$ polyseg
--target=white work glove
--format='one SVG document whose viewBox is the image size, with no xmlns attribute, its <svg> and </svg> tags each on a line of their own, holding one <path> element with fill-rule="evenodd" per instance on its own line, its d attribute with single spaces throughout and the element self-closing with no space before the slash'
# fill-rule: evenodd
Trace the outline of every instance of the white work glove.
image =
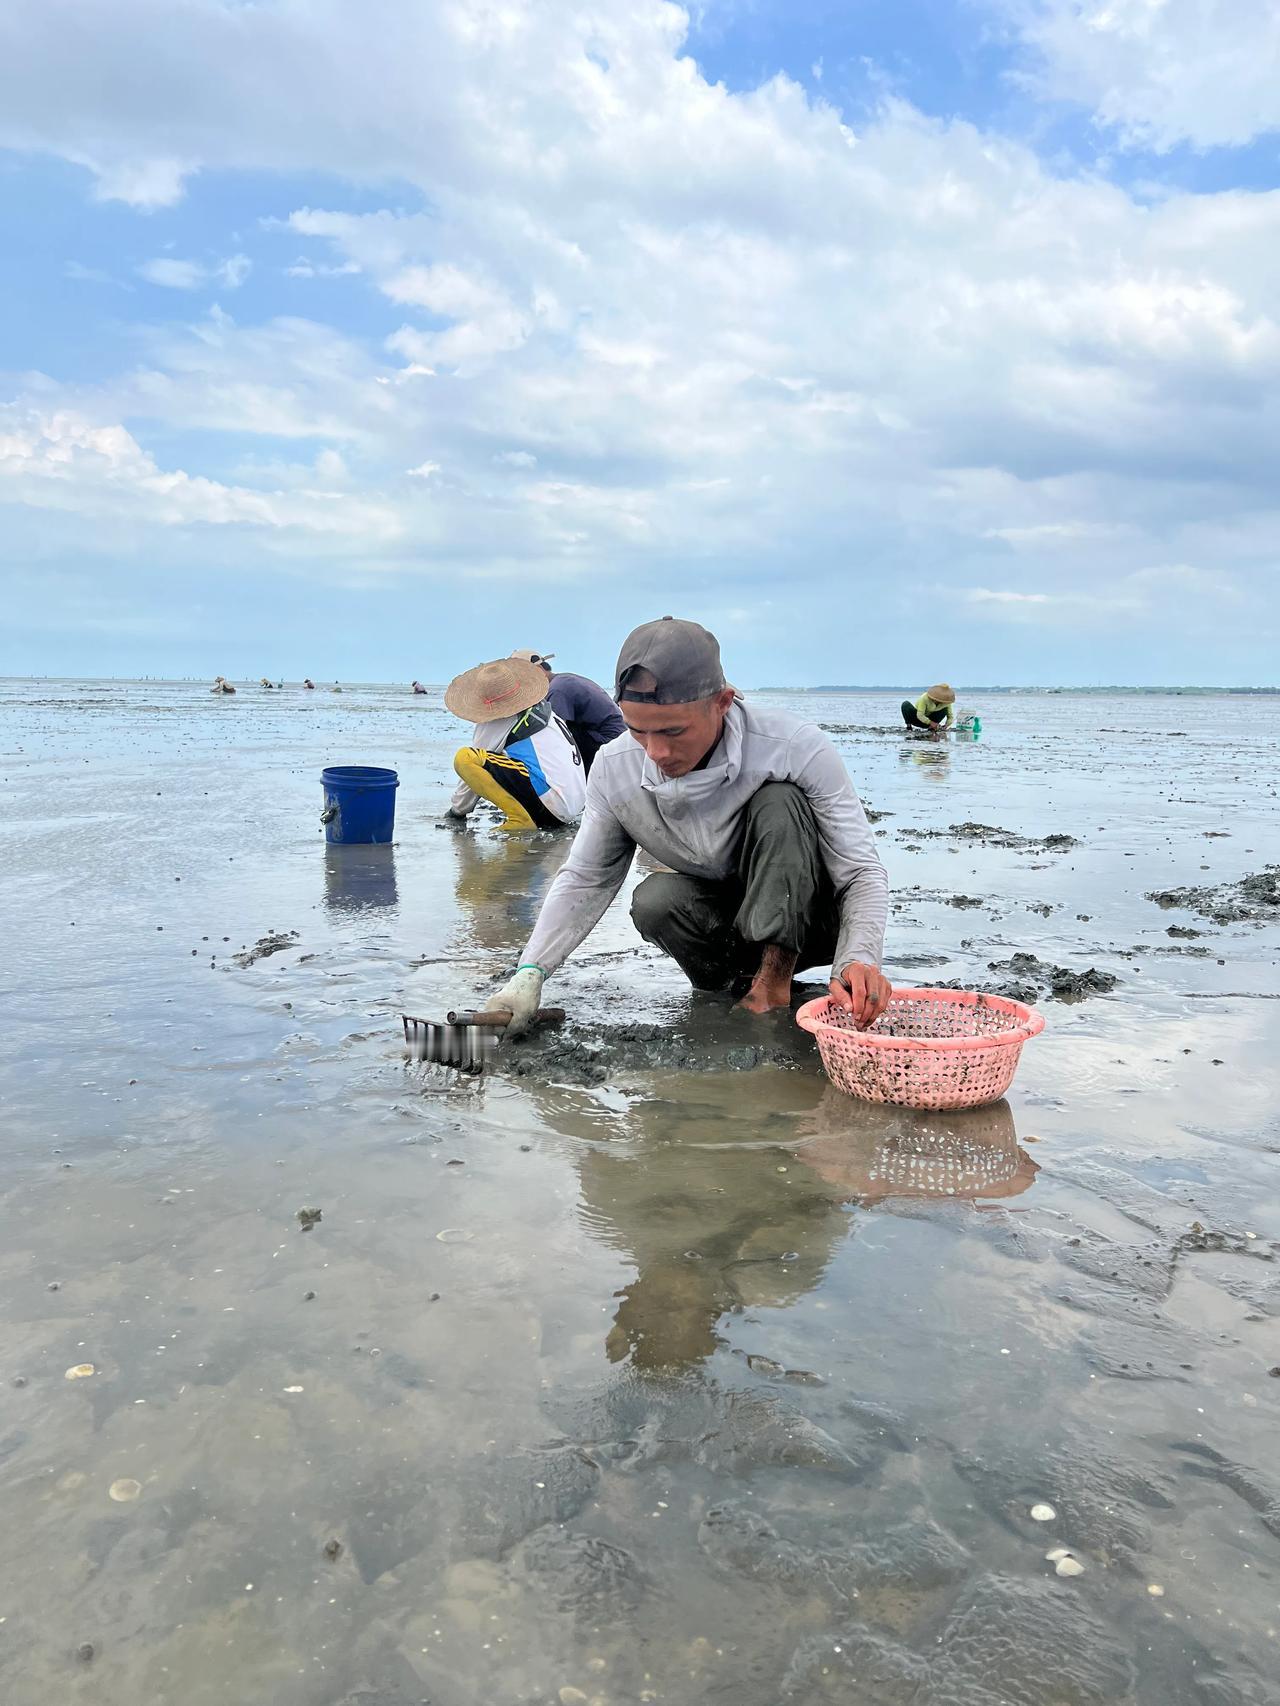
<svg viewBox="0 0 1280 1706">
<path fill-rule="evenodd" d="M 529 965 L 520 967 L 510 981 L 487 999 L 481 1011 L 510 1010 L 512 1017 L 506 1031 L 507 1036 L 518 1036 L 527 1031 L 540 1007 L 545 974 L 539 967 Z"/>
</svg>

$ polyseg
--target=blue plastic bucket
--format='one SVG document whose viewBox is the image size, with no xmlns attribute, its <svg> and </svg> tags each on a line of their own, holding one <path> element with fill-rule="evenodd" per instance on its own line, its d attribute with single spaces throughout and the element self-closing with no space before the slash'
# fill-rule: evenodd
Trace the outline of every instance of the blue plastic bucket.
<svg viewBox="0 0 1280 1706">
<path fill-rule="evenodd" d="M 325 828 L 326 840 L 331 843 L 356 844 L 385 843 L 391 841 L 394 828 L 396 790 L 399 784 L 395 770 L 365 766 L 334 766 L 323 769 L 324 806 L 321 820 Z"/>
</svg>

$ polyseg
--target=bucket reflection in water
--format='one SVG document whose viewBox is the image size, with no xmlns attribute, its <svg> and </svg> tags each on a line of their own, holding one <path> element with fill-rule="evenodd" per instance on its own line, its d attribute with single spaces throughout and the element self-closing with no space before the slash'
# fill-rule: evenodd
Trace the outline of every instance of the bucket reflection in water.
<svg viewBox="0 0 1280 1706">
<path fill-rule="evenodd" d="M 396 874 L 394 844 L 328 844 L 325 849 L 325 906 L 335 915 L 348 915 L 396 909 L 399 902 Z"/>
<path fill-rule="evenodd" d="M 799 1123 L 798 1158 L 853 1200 L 874 1203 L 891 1197 L 950 1198 L 979 1202 L 1018 1196 L 1030 1186 L 1040 1168 L 1018 1144 L 1012 1109 L 1006 1099 L 979 1108 L 939 1112 L 856 1102 L 830 1086 L 815 1110 Z"/>
</svg>

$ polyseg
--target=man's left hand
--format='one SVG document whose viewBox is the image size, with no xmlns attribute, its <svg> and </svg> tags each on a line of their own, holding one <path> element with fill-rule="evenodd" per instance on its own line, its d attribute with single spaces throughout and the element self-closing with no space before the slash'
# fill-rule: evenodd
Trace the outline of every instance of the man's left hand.
<svg viewBox="0 0 1280 1706">
<path fill-rule="evenodd" d="M 852 962 L 844 967 L 839 977 L 833 977 L 829 986 L 831 998 L 835 1004 L 851 1011 L 857 1028 L 865 1030 L 886 1010 L 892 991 L 890 983 L 875 966 L 859 962 Z"/>
</svg>

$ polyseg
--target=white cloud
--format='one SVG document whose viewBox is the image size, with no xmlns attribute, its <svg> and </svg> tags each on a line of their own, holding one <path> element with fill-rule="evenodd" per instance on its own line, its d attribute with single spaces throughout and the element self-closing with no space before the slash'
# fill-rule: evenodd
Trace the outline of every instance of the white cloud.
<svg viewBox="0 0 1280 1706">
<path fill-rule="evenodd" d="M 1048 623 L 1058 627 L 1109 625 L 1130 621 L 1143 624 L 1149 632 L 1153 618 L 1167 620 L 1171 609 L 1198 622 L 1213 614 L 1223 606 L 1242 603 L 1243 589 L 1230 575 L 1184 563 L 1153 565 L 1138 569 L 1091 589 L 1049 593 L 973 586 L 949 594 L 963 604 L 1003 621 Z"/>
<path fill-rule="evenodd" d="M 237 254 L 221 261 L 214 270 L 214 275 L 227 289 L 237 289 L 245 282 L 252 268 L 252 261 L 244 254 Z"/>
<path fill-rule="evenodd" d="M 1010 526 L 989 528 L 985 532 L 984 537 L 998 538 L 1018 550 L 1070 549 L 1087 540 L 1112 540 L 1123 536 L 1127 529 L 1118 525 L 1102 522 L 1065 520 L 1026 526 Z"/>
<path fill-rule="evenodd" d="M 84 516 L 135 519 L 162 527 L 241 525 L 267 529 L 296 529 L 306 533 L 395 538 L 399 526 L 391 512 L 372 503 L 321 490 L 262 491 L 161 468 L 122 425 L 100 423 L 66 411 L 45 415 L 5 407 L 0 410 L 0 501 L 37 509 L 70 510 Z"/>
<path fill-rule="evenodd" d="M 227 471 L 232 479 L 258 489 L 324 491 L 327 495 L 353 491 L 357 483 L 345 458 L 334 448 L 322 448 L 310 462 L 255 456 L 246 457 Z"/>
<path fill-rule="evenodd" d="M 372 452 L 386 444 L 396 425 L 396 400 L 375 383 L 388 372 L 360 343 L 314 321 L 285 316 L 260 325 L 242 326 L 216 305 L 203 320 L 187 326 L 167 326 L 153 334 L 146 344 L 144 364 L 94 389 L 58 387 L 55 393 L 75 407 L 115 419 L 161 420 L 178 429 L 357 444 Z M 40 395 L 48 394 L 48 382 L 41 382 Z M 405 424 L 418 425 L 416 414 Z"/>
<path fill-rule="evenodd" d="M 120 200 L 143 211 L 151 211 L 172 205 L 182 199 L 188 178 L 196 168 L 161 155 L 152 155 L 107 161 L 95 155 L 68 148 L 67 157 L 89 169 L 94 175 L 94 199 L 100 201 Z"/>
<path fill-rule="evenodd" d="M 131 291 L 134 287 L 118 280 L 106 269 L 90 267 L 75 260 L 68 260 L 64 266 L 64 276 L 72 280 L 107 285 Z"/>
<path fill-rule="evenodd" d="M 1274 0 L 1013 0 L 1024 36 L 1039 57 L 1034 84 L 1051 95 L 1086 104 L 1128 144 L 1165 150 L 1185 141 L 1200 147 L 1239 145 L 1280 128 L 1280 9 Z"/>
<path fill-rule="evenodd" d="M 299 278 L 330 277 L 339 277 L 357 274 L 363 269 L 356 263 L 349 262 L 338 265 L 331 265 L 315 262 L 305 257 L 300 257 L 284 269 L 287 276 Z"/>
<path fill-rule="evenodd" d="M 1180 563 L 1153 566 L 1136 571 L 1128 577 L 1127 584 L 1153 600 L 1177 597 L 1223 603 L 1239 603 L 1243 598 L 1242 588 L 1230 575 L 1189 564 Z"/>
<path fill-rule="evenodd" d="M 183 290 L 195 290 L 206 280 L 206 271 L 202 265 L 193 261 L 167 257 L 159 257 L 140 264 L 136 270 L 141 277 L 148 282 L 162 287 Z"/>
<path fill-rule="evenodd" d="M 231 290 L 239 288 L 251 272 L 252 262 L 244 254 L 237 254 L 212 264 L 172 257 L 158 257 L 140 264 L 135 271 L 146 281 L 161 287 L 189 291 L 214 283 Z"/>
<path fill-rule="evenodd" d="M 451 265 L 409 266 L 383 281 L 382 290 L 395 303 L 415 306 L 454 323 L 445 331 L 425 333 L 405 327 L 390 340 L 388 346 L 410 359 L 427 364 L 471 368 L 485 357 L 518 349 L 529 336 L 532 320 L 488 280 Z"/>
<path fill-rule="evenodd" d="M 982 588 L 968 590 L 964 595 L 967 602 L 975 604 L 989 603 L 1011 605 L 1030 605 L 1043 606 L 1052 603 L 1062 603 L 1062 599 L 1051 599 L 1048 595 L 1023 593 L 1009 590 L 993 590 Z"/>
</svg>

